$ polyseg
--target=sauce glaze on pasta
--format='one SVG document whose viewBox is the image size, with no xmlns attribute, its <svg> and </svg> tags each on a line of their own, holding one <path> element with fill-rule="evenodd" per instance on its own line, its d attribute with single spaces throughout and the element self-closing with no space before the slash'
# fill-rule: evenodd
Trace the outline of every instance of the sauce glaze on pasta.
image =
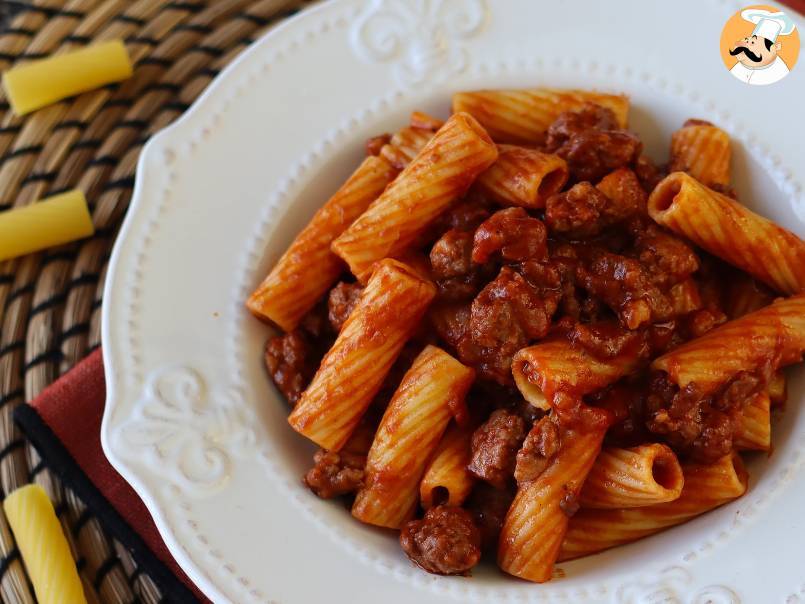
<svg viewBox="0 0 805 604">
<path fill-rule="evenodd" d="M 292 406 L 291 426 L 326 447 L 318 451 L 303 482 L 320 498 L 346 497 L 360 521 L 400 529 L 400 545 L 415 564 L 436 574 L 468 574 L 486 549 L 494 552 L 503 571 L 539 583 L 550 579 L 557 559 L 575 558 L 653 534 L 741 496 L 748 486 L 738 451 L 770 449 L 770 410 L 785 399 L 785 380 L 780 367 L 800 361 L 805 347 L 805 244 L 799 237 L 746 210 L 731 188 L 729 134 L 703 120 L 688 120 L 672 138 L 668 163 L 658 167 L 643 154 L 640 139 L 626 129 L 629 103 L 625 96 L 558 90 L 490 91 L 459 93 L 446 123 L 418 112 L 398 133 L 380 135 L 367 142 L 368 158 L 312 222 L 251 298 L 250 307 L 260 318 L 288 329 L 268 341 L 265 352 L 267 371 Z"/>
</svg>

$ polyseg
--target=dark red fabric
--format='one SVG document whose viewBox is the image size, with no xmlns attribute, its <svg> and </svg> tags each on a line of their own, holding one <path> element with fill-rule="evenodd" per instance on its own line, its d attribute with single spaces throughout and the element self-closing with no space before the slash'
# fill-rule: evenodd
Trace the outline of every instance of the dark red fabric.
<svg viewBox="0 0 805 604">
<path fill-rule="evenodd" d="M 805 0 L 786 0 L 780 3 L 786 5 L 792 8 L 797 11 L 801 14 L 805 15 Z"/>
<path fill-rule="evenodd" d="M 146 507 L 126 481 L 117 473 L 104 456 L 100 441 L 100 431 L 106 393 L 101 351 L 97 350 L 80 363 L 76 367 L 45 390 L 31 404 L 69 452 L 90 480 L 115 509 L 142 538 L 157 557 L 184 583 L 189 587 L 201 601 L 208 601 L 184 573 L 173 558 L 162 540 Z"/>
</svg>

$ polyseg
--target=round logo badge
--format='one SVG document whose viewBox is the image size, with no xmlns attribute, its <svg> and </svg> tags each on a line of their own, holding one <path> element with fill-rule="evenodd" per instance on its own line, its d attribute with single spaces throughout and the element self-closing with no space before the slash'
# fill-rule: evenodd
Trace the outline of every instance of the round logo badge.
<svg viewBox="0 0 805 604">
<path fill-rule="evenodd" d="M 792 18 L 782 9 L 769 5 L 751 5 L 737 12 L 727 21 L 722 31 L 720 46 L 722 59 L 726 67 L 735 78 L 750 85 L 765 85 L 772 84 L 786 77 L 794 68 L 798 58 L 800 46 L 799 32 Z"/>
</svg>

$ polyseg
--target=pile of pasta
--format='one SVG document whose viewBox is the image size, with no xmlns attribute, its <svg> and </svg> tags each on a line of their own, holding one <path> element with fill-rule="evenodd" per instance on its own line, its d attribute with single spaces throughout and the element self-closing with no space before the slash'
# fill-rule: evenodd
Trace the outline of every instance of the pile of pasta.
<svg viewBox="0 0 805 604">
<path fill-rule="evenodd" d="M 498 566 L 505 572 L 535 582 L 550 581 L 556 564 L 649 536 L 742 496 L 748 485 L 739 451 L 770 451 L 771 409 L 786 398 L 782 367 L 801 361 L 805 340 L 805 246 L 799 237 L 744 207 L 730 187 L 730 137 L 708 121 L 690 120 L 672 136 L 669 164 L 658 169 L 642 154 L 639 140 L 627 130 L 629 103 L 625 96 L 573 90 L 533 89 L 465 92 L 454 95 L 452 115 L 444 122 L 417 112 L 401 131 L 369 140 L 365 160 L 308 223 L 246 303 L 252 313 L 285 332 L 269 339 L 266 356 L 269 373 L 294 407 L 287 419 L 292 428 L 321 447 L 306 482 L 321 497 L 352 496 L 352 515 L 363 523 L 400 530 L 403 549 L 425 571 L 465 575 L 486 548 L 496 549 Z M 494 509 L 472 501 L 498 501 Z"/>
</svg>

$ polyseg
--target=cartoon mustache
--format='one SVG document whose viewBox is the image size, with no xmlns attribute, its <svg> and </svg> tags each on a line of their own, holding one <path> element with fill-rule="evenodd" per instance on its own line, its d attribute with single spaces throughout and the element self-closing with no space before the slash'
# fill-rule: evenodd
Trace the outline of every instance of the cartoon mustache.
<svg viewBox="0 0 805 604">
<path fill-rule="evenodd" d="M 756 62 L 760 62 L 763 58 L 759 55 L 754 53 L 746 47 L 742 46 L 738 46 L 728 53 L 732 56 L 736 56 L 743 52 L 751 61 Z"/>
</svg>

